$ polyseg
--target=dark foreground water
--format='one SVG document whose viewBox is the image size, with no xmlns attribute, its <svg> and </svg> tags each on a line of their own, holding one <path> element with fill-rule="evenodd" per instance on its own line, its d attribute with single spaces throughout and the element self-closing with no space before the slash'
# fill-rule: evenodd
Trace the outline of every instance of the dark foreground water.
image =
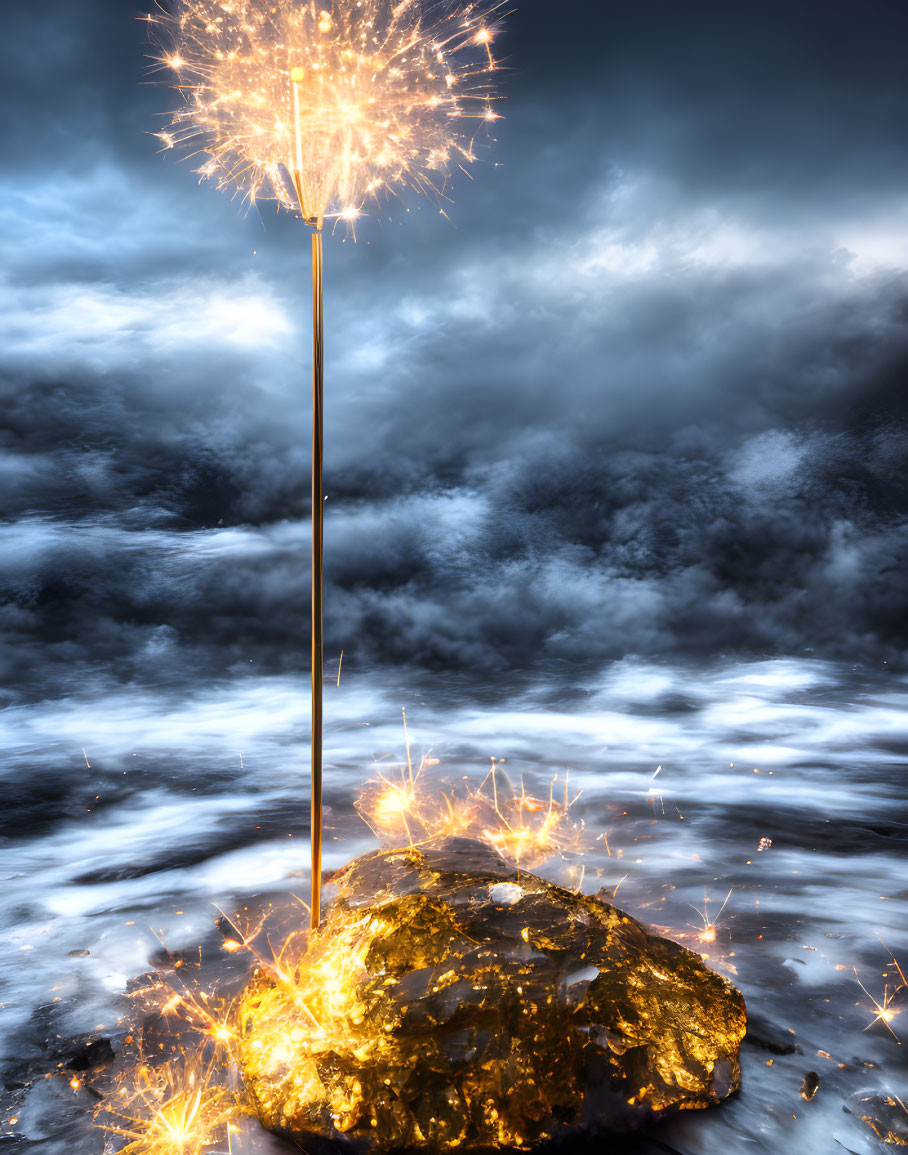
<svg viewBox="0 0 908 1155">
<path fill-rule="evenodd" d="M 581 683 L 567 676 L 511 691 L 500 685 L 478 702 L 459 684 L 387 675 L 346 677 L 326 690 L 326 868 L 337 866 L 376 844 L 353 810 L 353 799 L 379 763 L 386 772 L 405 757 L 400 708 L 406 705 L 414 753 L 431 749 L 447 779 L 483 778 L 494 755 L 529 789 L 546 794 L 553 773 L 571 772 L 587 834 L 584 858 L 549 862 L 539 873 L 591 892 L 617 889 L 617 905 L 701 951 L 742 989 L 755 1023 L 752 1040 L 743 1046 L 743 1090 L 720 1108 L 685 1115 L 629 1142 L 626 1151 L 729 1155 L 754 1152 L 892 1151 L 859 1116 L 908 1139 L 908 1080 L 900 1037 L 908 1024 L 908 991 L 897 991 L 890 1004 L 892 1034 L 873 1009 L 901 983 L 889 952 L 908 965 L 908 797 L 906 781 L 908 681 L 900 676 L 808 661 L 777 661 L 698 671 L 624 663 Z M 55 1155 L 102 1152 L 105 1138 L 89 1127 L 90 1098 L 61 1077 L 30 1082 L 22 1073 L 53 1069 L 57 1041 L 94 1031 L 115 1032 L 129 979 L 149 969 L 163 935 L 171 951 L 201 946 L 218 963 L 214 902 L 225 910 L 308 886 L 306 699 L 303 684 L 289 679 L 252 679 L 191 696 L 133 690 L 12 708 L 0 715 L 5 762 L 0 785 L 4 834 L 0 896 L 1 1058 L 7 1072 L 0 1147 Z M 288 1149 L 250 1124 L 232 1152 L 274 1152 Z M 696 942 L 705 910 L 713 920 L 731 888 L 713 945 Z M 821 1086 L 809 1103 L 799 1093 L 807 1072 L 816 1072 Z"/>
</svg>

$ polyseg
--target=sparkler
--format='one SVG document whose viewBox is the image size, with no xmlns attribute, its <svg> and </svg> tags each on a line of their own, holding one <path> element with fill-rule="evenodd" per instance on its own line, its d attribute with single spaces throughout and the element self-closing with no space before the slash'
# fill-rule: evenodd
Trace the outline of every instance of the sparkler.
<svg viewBox="0 0 908 1155">
<path fill-rule="evenodd" d="M 198 172 L 225 188 L 243 192 L 250 204 L 269 197 L 312 228 L 313 355 L 312 360 L 311 812 L 311 926 L 319 926 L 322 804 L 323 555 L 323 383 L 324 337 L 322 231 L 327 217 L 354 222 L 366 202 L 385 192 L 399 197 L 408 189 L 446 200 L 449 174 L 473 162 L 477 123 L 497 120 L 491 74 L 497 69 L 493 48 L 500 2 L 452 6 L 433 0 L 320 0 L 231 0 L 179 0 L 174 15 L 164 10 L 148 17 L 149 25 L 159 25 L 171 42 L 157 63 L 174 72 L 182 103 L 160 137 L 166 148 L 183 147 L 204 159 Z"/>
</svg>

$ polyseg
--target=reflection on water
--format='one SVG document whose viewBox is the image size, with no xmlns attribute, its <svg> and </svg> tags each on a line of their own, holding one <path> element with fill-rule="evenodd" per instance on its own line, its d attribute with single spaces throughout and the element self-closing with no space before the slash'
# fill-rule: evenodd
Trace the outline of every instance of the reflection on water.
<svg viewBox="0 0 908 1155">
<path fill-rule="evenodd" d="M 744 1088 L 732 1103 L 665 1123 L 655 1140 L 636 1138 L 628 1151 L 674 1150 L 690 1154 L 788 1150 L 874 1152 L 885 1149 L 860 1117 L 860 1092 L 904 1094 L 898 1010 L 908 1009 L 908 990 L 894 996 L 891 1022 L 875 1021 L 874 1003 L 899 984 L 890 955 L 908 963 L 908 805 L 904 791 L 906 682 L 898 677 L 814 662 L 778 661 L 703 671 L 621 663 L 581 684 L 561 677 L 472 699 L 464 686 L 393 675 L 349 677 L 326 689 L 326 868 L 336 867 L 375 843 L 352 809 L 356 793 L 378 765 L 396 766 L 404 756 L 400 708 L 406 706 L 415 752 L 431 748 L 446 779 L 483 778 L 494 756 L 531 790 L 544 793 L 553 774 L 571 771 L 588 837 L 584 859 L 551 862 L 539 872 L 572 886 L 618 893 L 618 905 L 704 953 L 743 990 L 756 1027 L 743 1053 Z M 191 697 L 126 691 L 8 709 L 0 718 L 6 761 L 0 785 L 5 834 L 0 909 L 5 945 L 0 964 L 4 988 L 0 1025 L 9 1096 L 0 1134 L 22 1136 L 14 1146 L 48 1153 L 102 1151 L 104 1141 L 79 1120 L 82 1093 L 55 1079 L 27 1093 L 14 1085 L 27 1065 L 51 1064 L 46 1040 L 116 1027 L 127 980 L 147 970 L 162 932 L 171 950 L 202 946 L 217 960 L 213 902 L 225 908 L 307 887 L 306 699 L 302 684 L 290 679 L 250 679 Z M 278 1142 L 249 1127 L 238 1151 L 277 1151 Z M 809 1102 L 799 1092 L 808 1071 L 819 1076 L 819 1089 Z"/>
</svg>

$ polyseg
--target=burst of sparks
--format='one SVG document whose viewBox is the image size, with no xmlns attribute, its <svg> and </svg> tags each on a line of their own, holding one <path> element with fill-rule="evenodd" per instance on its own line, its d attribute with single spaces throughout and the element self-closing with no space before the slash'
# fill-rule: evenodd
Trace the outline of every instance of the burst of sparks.
<svg viewBox="0 0 908 1155">
<path fill-rule="evenodd" d="M 704 887 L 704 904 L 702 912 L 697 907 L 692 907 L 702 920 L 702 928 L 698 930 L 697 938 L 701 943 L 708 944 L 714 943 L 717 937 L 719 920 L 733 892 L 733 887 L 729 890 L 715 918 L 710 918 L 708 910 L 710 901 L 707 888 Z"/>
<path fill-rule="evenodd" d="M 121 1150 L 121 1155 L 199 1155 L 221 1139 L 237 1112 L 236 1097 L 216 1082 L 220 1070 L 211 1063 L 201 1067 L 187 1059 L 181 1062 L 168 1062 L 155 1067 L 143 1063 L 133 1072 L 132 1084 L 122 1083 L 116 1095 L 101 1105 L 99 1113 L 109 1119 L 98 1124 L 102 1129 L 130 1141 Z"/>
<path fill-rule="evenodd" d="M 892 1006 L 892 1000 L 901 988 L 897 987 L 894 991 L 890 992 L 889 987 L 885 986 L 881 1002 L 872 996 L 859 977 L 857 969 L 853 967 L 856 980 L 861 989 L 870 1001 L 873 1009 L 873 1018 L 865 1030 L 871 1029 L 876 1023 L 881 1022 L 897 1042 L 901 1042 L 891 1024 L 894 1018 L 901 1013 L 900 1009 Z"/>
<path fill-rule="evenodd" d="M 322 0 L 326 7 L 310 0 L 179 0 L 173 16 L 164 11 L 148 18 L 152 34 L 169 46 L 155 57 L 160 67 L 174 73 L 173 85 L 183 98 L 166 130 L 158 134 L 165 148 L 181 146 L 203 159 L 199 171 L 222 186 L 243 190 L 250 200 L 272 196 L 286 208 L 318 224 L 330 210 L 348 220 L 382 190 L 393 192 L 406 188 L 443 196 L 449 173 L 474 161 L 475 124 L 499 118 L 491 106 L 496 97 L 491 76 L 497 64 L 493 51 L 500 0 L 454 6 L 434 0 Z"/>
<path fill-rule="evenodd" d="M 873 1017 L 870 1023 L 863 1029 L 868 1030 L 880 1021 L 897 1042 L 901 1043 L 891 1024 L 894 1018 L 901 1013 L 901 1008 L 893 1006 L 893 1000 L 903 990 L 908 988 L 908 982 L 899 962 L 877 933 L 878 940 L 890 956 L 891 963 L 887 965 L 887 971 L 890 965 L 895 971 L 900 981 L 891 992 L 887 983 L 884 988 L 882 1000 L 877 1000 L 867 989 L 860 978 L 856 967 L 853 968 L 856 980 L 862 991 L 872 1003 Z"/>
<path fill-rule="evenodd" d="M 556 796 L 557 776 L 551 781 L 547 797 L 539 798 L 527 792 L 523 782 L 517 790 L 494 759 L 490 772 L 478 787 L 466 785 L 460 792 L 447 791 L 424 780 L 424 771 L 439 760 L 424 757 L 414 772 L 408 755 L 408 767 L 402 768 L 398 781 L 380 774 L 369 784 L 355 804 L 361 816 L 385 846 L 399 845 L 402 837 L 412 846 L 451 836 L 470 836 L 486 843 L 517 864 L 531 869 L 553 856 L 579 850 L 582 844 L 582 825 L 569 815 L 581 792 L 571 797 L 566 776 L 561 796 Z"/>
</svg>

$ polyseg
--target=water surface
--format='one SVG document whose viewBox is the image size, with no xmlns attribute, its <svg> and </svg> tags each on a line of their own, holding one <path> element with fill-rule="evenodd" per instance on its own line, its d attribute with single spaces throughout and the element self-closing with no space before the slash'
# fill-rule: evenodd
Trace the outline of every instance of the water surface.
<svg viewBox="0 0 908 1155">
<path fill-rule="evenodd" d="M 627 1151 L 701 1153 L 878 1151 L 887 1149 L 854 1112 L 856 1094 L 907 1093 L 899 1011 L 908 1008 L 908 991 L 893 996 L 891 1032 L 873 1008 L 900 984 L 890 955 L 908 964 L 908 803 L 905 792 L 907 681 L 902 675 L 813 661 L 787 660 L 695 669 L 625 661 L 595 675 L 566 672 L 478 691 L 462 681 L 397 674 L 354 674 L 326 687 L 325 866 L 335 867 L 376 844 L 352 806 L 362 784 L 378 770 L 393 771 L 406 757 L 400 709 L 406 707 L 414 756 L 430 750 L 446 780 L 482 779 L 495 756 L 529 790 L 545 796 L 556 772 L 583 792 L 573 812 L 585 822 L 585 853 L 548 862 L 539 873 L 590 892 L 616 893 L 618 906 L 702 952 L 742 989 L 755 1024 L 754 1039 L 743 1047 L 743 1091 L 719 1109 L 687 1114 L 628 1144 Z M 88 1127 L 89 1097 L 59 1078 L 19 1087 L 25 1067 L 53 1069 L 54 1046 L 88 1032 L 115 1033 L 129 980 L 148 970 L 164 941 L 174 951 L 198 947 L 227 977 L 230 962 L 217 950 L 216 911 L 306 891 L 308 883 L 307 700 L 301 680 L 251 677 L 192 693 L 121 689 L 8 708 L 0 717 L 5 764 L 0 781 L 4 830 L 0 924 L 2 930 L 0 1034 L 8 1084 L 0 1144 L 50 1155 L 102 1152 L 104 1136 Z M 283 1146 L 250 1124 L 235 1151 L 275 1152 Z M 809 1103 L 799 1091 L 810 1070 L 821 1086 Z M 715 920 L 716 943 L 701 943 L 696 935 Z M 892 1126 L 908 1118 L 895 1107 Z"/>
</svg>

